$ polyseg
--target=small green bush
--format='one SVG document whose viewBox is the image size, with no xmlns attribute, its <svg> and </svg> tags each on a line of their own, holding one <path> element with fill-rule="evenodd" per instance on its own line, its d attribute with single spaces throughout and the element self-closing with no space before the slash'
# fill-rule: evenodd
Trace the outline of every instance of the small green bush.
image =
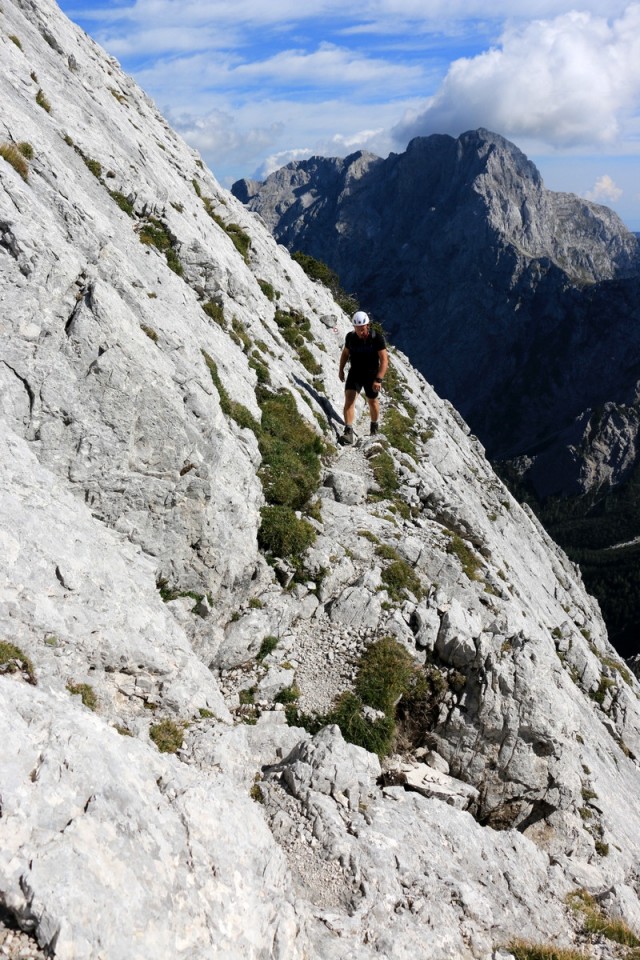
<svg viewBox="0 0 640 960">
<path fill-rule="evenodd" d="M 457 557 L 461 564 L 464 572 L 471 581 L 480 579 L 480 574 L 481 564 L 478 558 L 468 543 L 466 543 L 458 534 L 450 534 L 450 540 L 447 546 L 447 552 Z"/>
<path fill-rule="evenodd" d="M 210 300 L 202 304 L 202 308 L 209 318 L 213 320 L 218 324 L 223 327 L 225 326 L 224 310 L 222 306 L 214 301 Z"/>
<path fill-rule="evenodd" d="M 382 424 L 382 432 L 387 438 L 392 447 L 400 451 L 408 454 L 416 458 L 417 454 L 415 443 L 412 435 L 413 423 L 412 419 L 400 413 L 398 409 L 394 407 L 390 407 L 385 414 Z"/>
<path fill-rule="evenodd" d="M 286 705 L 296 703 L 300 696 L 300 690 L 295 684 L 281 690 L 274 698 L 274 702 L 284 704 Z"/>
<path fill-rule="evenodd" d="M 13 644 L 5 641 L 0 641 L 0 672 L 7 673 L 25 672 L 30 683 L 35 684 L 36 681 L 32 662 L 22 651 L 20 648 Z"/>
<path fill-rule="evenodd" d="M 322 372 L 322 366 L 315 358 L 309 349 L 303 345 L 298 350 L 298 354 L 300 361 L 307 371 L 312 375 L 316 375 Z"/>
<path fill-rule="evenodd" d="M 405 560 L 399 559 L 393 561 L 382 570 L 381 578 L 391 598 L 396 601 L 401 601 L 406 590 L 411 592 L 417 599 L 421 599 L 424 593 L 420 579 Z"/>
<path fill-rule="evenodd" d="M 275 298 L 275 292 L 273 287 L 271 283 L 265 280 L 260 280 L 257 281 L 263 294 L 272 302 Z"/>
<path fill-rule="evenodd" d="M 16 145 L 21 154 L 28 160 L 32 160 L 34 156 L 34 150 L 32 145 L 28 142 L 20 142 Z"/>
<path fill-rule="evenodd" d="M 149 217 L 140 230 L 138 235 L 140 240 L 143 244 L 153 246 L 164 253 L 168 265 L 177 275 L 182 276 L 183 270 L 175 249 L 177 241 L 167 226 L 156 218 Z"/>
<path fill-rule="evenodd" d="M 126 213 L 129 217 L 133 217 L 134 211 L 134 204 L 129 198 L 119 191 L 108 191 L 110 196 L 122 211 Z"/>
<path fill-rule="evenodd" d="M 85 706 L 94 712 L 97 708 L 98 702 L 97 696 L 92 686 L 85 683 L 78 684 L 68 683 L 67 688 L 68 692 L 73 695 L 79 695 L 84 706 Z"/>
<path fill-rule="evenodd" d="M 276 557 L 287 558 L 300 558 L 305 551 L 312 545 L 316 538 L 316 530 L 308 521 L 298 518 L 293 510 L 287 506 L 275 505 L 262 507 L 261 516 L 261 523 L 258 532 L 258 543 L 261 549 Z"/>
<path fill-rule="evenodd" d="M 266 364 L 259 360 L 254 356 L 250 356 L 248 362 L 249 366 L 255 371 L 257 380 L 259 385 L 264 386 L 268 385 L 270 382 L 270 374 L 269 369 Z"/>
<path fill-rule="evenodd" d="M 149 735 L 151 739 L 156 745 L 159 751 L 163 753 L 176 753 L 182 746 L 184 738 L 184 726 L 176 724 L 172 719 L 165 719 L 151 726 L 149 731 Z"/>
<path fill-rule="evenodd" d="M 310 321 L 301 314 L 296 311 L 292 311 L 276 310 L 274 318 L 282 336 L 289 346 L 297 349 L 303 346 L 305 340 L 311 340 L 310 327 Z"/>
<path fill-rule="evenodd" d="M 49 101 L 46 97 L 41 87 L 36 94 L 36 103 L 46 111 L 47 113 L 51 113 L 51 105 Z"/>
<path fill-rule="evenodd" d="M 319 486 L 321 469 L 321 457 L 326 449 L 323 440 L 298 412 L 293 395 L 288 390 L 275 393 L 263 390 L 258 392 L 258 399 L 262 412 L 262 422 L 259 444 L 263 461 L 259 473 L 263 486 L 267 503 L 289 507 L 293 510 L 301 509 Z"/>
<path fill-rule="evenodd" d="M 268 635 L 263 639 L 256 659 L 261 662 L 263 660 L 277 647 L 278 642 L 278 638 L 272 635 Z"/>
<path fill-rule="evenodd" d="M 384 637 L 370 645 L 364 653 L 360 661 L 355 686 L 355 690 L 365 704 L 388 713 L 392 712 L 403 693 L 407 690 L 409 681 L 414 671 L 414 662 L 407 650 L 393 638 Z"/>
<path fill-rule="evenodd" d="M 96 160 L 83 154 L 81 154 L 83 160 L 85 164 L 89 170 L 96 178 L 100 180 L 102 176 L 102 167 L 99 161 Z"/>
<path fill-rule="evenodd" d="M 369 462 L 373 472 L 374 478 L 380 489 L 379 496 L 385 499 L 391 499 L 399 487 L 399 482 L 397 477 L 393 460 L 389 453 L 385 451 L 382 451 L 370 459 Z"/>
<path fill-rule="evenodd" d="M 19 148 L 19 145 L 8 143 L 2 143 L 0 146 L 0 156 L 13 167 L 25 182 L 28 182 L 29 166 L 24 154 Z"/>
</svg>

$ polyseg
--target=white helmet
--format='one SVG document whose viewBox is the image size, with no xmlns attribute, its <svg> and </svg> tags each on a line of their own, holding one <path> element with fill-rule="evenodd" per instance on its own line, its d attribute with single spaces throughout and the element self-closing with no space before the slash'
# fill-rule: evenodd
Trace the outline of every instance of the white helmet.
<svg viewBox="0 0 640 960">
<path fill-rule="evenodd" d="M 358 327 L 368 325 L 370 321 L 367 313 L 363 311 L 358 311 L 353 315 L 352 322 L 354 327 Z"/>
</svg>

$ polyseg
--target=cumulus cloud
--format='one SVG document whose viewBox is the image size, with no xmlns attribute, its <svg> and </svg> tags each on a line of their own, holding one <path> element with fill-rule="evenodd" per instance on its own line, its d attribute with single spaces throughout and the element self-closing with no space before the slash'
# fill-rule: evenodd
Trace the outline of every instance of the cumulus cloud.
<svg viewBox="0 0 640 960">
<path fill-rule="evenodd" d="M 530 138 L 557 146 L 602 145 L 613 142 L 634 112 L 640 92 L 640 4 L 633 4 L 617 19 L 612 21 L 584 12 L 570 12 L 551 20 L 539 20 L 505 29 L 498 45 L 475 57 L 458 59 L 452 63 L 440 88 L 423 109 L 406 115 L 393 131 L 394 139 L 404 145 L 411 137 L 436 132 L 446 132 L 457 135 L 466 130 L 483 126 L 514 138 Z"/>
<path fill-rule="evenodd" d="M 622 197 L 623 191 L 613 180 L 607 173 L 597 179 L 592 189 L 585 194 L 586 199 L 596 202 L 614 203 Z"/>
</svg>

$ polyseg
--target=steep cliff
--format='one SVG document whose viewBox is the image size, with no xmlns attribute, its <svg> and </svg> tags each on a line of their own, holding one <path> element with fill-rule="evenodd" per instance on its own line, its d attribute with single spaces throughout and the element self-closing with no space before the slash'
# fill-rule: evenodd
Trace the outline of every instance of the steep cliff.
<svg viewBox="0 0 640 960">
<path fill-rule="evenodd" d="M 0 13 L 0 290 L 2 337 L 0 671 L 0 919 L 30 935 L 32 952 L 59 958 L 242 958 L 507 957 L 512 940 L 589 945 L 591 937 L 565 897 L 580 887 L 597 897 L 598 909 L 640 929 L 640 881 L 638 877 L 640 714 L 639 685 L 610 648 L 598 609 L 575 568 L 497 479 L 464 422 L 397 350 L 383 400 L 384 435 L 335 451 L 342 391 L 335 372 L 347 320 L 323 287 L 310 281 L 258 219 L 224 191 L 129 78 L 48 0 L 5 0 Z M 616 948 L 603 938 L 598 956 L 613 957 Z M 386 689 L 393 663 L 402 681 Z"/>
</svg>

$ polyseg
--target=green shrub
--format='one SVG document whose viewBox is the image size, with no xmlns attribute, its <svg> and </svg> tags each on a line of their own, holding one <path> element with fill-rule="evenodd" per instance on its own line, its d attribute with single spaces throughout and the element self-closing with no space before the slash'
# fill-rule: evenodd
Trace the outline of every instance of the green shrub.
<svg viewBox="0 0 640 960">
<path fill-rule="evenodd" d="M 384 637 L 370 645 L 363 654 L 359 664 L 355 685 L 355 691 L 364 703 L 376 709 L 389 713 L 393 712 L 397 703 L 402 695 L 408 688 L 409 681 L 414 671 L 414 662 L 407 650 L 397 641 L 389 637 Z"/>
<path fill-rule="evenodd" d="M 134 204 L 129 198 L 119 191 L 108 191 L 110 196 L 123 212 L 125 212 L 129 217 L 133 217 L 134 211 Z"/>
<path fill-rule="evenodd" d="M 34 150 L 32 145 L 28 142 L 20 142 L 16 145 L 21 154 L 28 160 L 32 160 L 34 156 Z"/>
<path fill-rule="evenodd" d="M 225 324 L 224 311 L 221 305 L 213 301 L 208 301 L 202 304 L 202 308 L 209 318 L 213 320 L 224 328 Z"/>
<path fill-rule="evenodd" d="M 301 509 L 319 486 L 321 469 L 321 457 L 325 450 L 323 439 L 312 429 L 298 412 L 293 395 L 289 391 L 270 392 L 262 389 L 257 397 L 262 411 L 262 424 L 259 443 L 263 461 L 259 473 L 263 486 L 267 503 L 289 507 L 293 510 Z"/>
<path fill-rule="evenodd" d="M 99 161 L 96 160 L 83 154 L 81 154 L 83 160 L 85 164 L 89 170 L 96 178 L 100 180 L 102 176 L 102 167 Z"/>
<path fill-rule="evenodd" d="M 282 336 L 289 346 L 297 349 L 303 346 L 305 340 L 311 340 L 310 327 L 310 321 L 301 314 L 296 311 L 290 311 L 276 310 L 274 318 Z"/>
<path fill-rule="evenodd" d="M 298 354 L 300 361 L 307 371 L 312 375 L 316 375 L 322 372 L 322 367 L 307 347 L 303 345 L 298 350 Z"/>
<path fill-rule="evenodd" d="M 264 386 L 268 385 L 270 382 L 270 375 L 269 368 L 261 361 L 254 356 L 250 356 L 248 362 L 249 366 L 255 371 L 257 380 L 259 385 Z"/>
<path fill-rule="evenodd" d="M 417 454 L 415 442 L 412 436 L 413 420 L 407 416 L 400 413 L 398 409 L 394 407 L 390 407 L 385 414 L 382 423 L 382 431 L 392 446 L 400 451 L 408 454 L 416 458 Z"/>
<path fill-rule="evenodd" d="M 265 297 L 271 301 L 275 300 L 275 292 L 273 287 L 271 283 L 267 281 L 258 279 L 258 284 Z"/>
<path fill-rule="evenodd" d="M 481 567 L 481 563 L 469 544 L 456 534 L 450 534 L 450 540 L 447 546 L 447 552 L 457 557 L 461 564 L 464 572 L 471 581 L 480 579 L 479 571 Z"/>
<path fill-rule="evenodd" d="M 172 719 L 165 719 L 151 726 L 149 731 L 149 735 L 151 739 L 156 745 L 159 751 L 163 753 L 176 753 L 182 746 L 184 738 L 184 726 L 176 724 Z"/>
<path fill-rule="evenodd" d="M 83 705 L 93 711 L 96 710 L 98 702 L 97 696 L 92 686 L 85 683 L 78 684 L 68 683 L 67 689 L 71 695 L 80 695 Z"/>
<path fill-rule="evenodd" d="M 140 240 L 143 244 L 153 246 L 164 253 L 168 266 L 180 277 L 183 273 L 183 269 L 176 252 L 177 239 L 173 235 L 167 226 L 156 218 L 149 217 L 140 230 L 138 235 Z"/>
<path fill-rule="evenodd" d="M 47 113 L 51 113 L 51 105 L 44 93 L 40 87 L 36 95 L 36 103 L 44 109 Z"/>
<path fill-rule="evenodd" d="M 323 262 L 299 251 L 292 253 L 292 258 L 298 263 L 310 278 L 320 282 L 329 289 L 338 305 L 349 315 L 358 310 L 358 301 L 352 296 L 345 292 L 337 274 Z"/>
<path fill-rule="evenodd" d="M 350 692 L 346 692 L 338 697 L 334 707 L 326 719 L 327 723 L 334 723 L 338 725 L 345 740 L 363 748 L 382 757 L 390 753 L 393 742 L 395 731 L 395 722 L 393 716 L 385 715 L 374 720 L 367 719 L 363 712 L 363 703 L 356 695 Z"/>
<path fill-rule="evenodd" d="M 238 345 L 242 348 L 244 352 L 248 352 L 251 348 L 252 344 L 251 339 L 247 333 L 243 324 L 235 317 L 232 319 L 232 326 L 233 338 Z"/>
<path fill-rule="evenodd" d="M 405 560 L 399 559 L 393 561 L 382 570 L 381 578 L 391 598 L 396 601 L 400 601 L 403 597 L 405 591 L 411 592 L 417 599 L 421 599 L 424 593 L 420 579 Z"/>
<path fill-rule="evenodd" d="M 10 673 L 23 672 L 27 674 L 29 683 L 35 684 L 36 680 L 32 662 L 22 651 L 18 646 L 8 642 L 0 641 L 0 668 L 0 673 Z"/>
<path fill-rule="evenodd" d="M 274 698 L 274 702 L 284 704 L 286 705 L 296 703 L 300 696 L 300 690 L 296 685 L 292 685 L 285 688 L 278 693 Z"/>
<path fill-rule="evenodd" d="M 308 521 L 298 518 L 295 513 L 290 507 L 274 505 L 262 507 L 261 516 L 261 523 L 258 533 L 258 541 L 260 548 L 276 557 L 289 558 L 299 558 L 316 539 L 316 530 Z"/>
<path fill-rule="evenodd" d="M 0 146 L 0 156 L 12 166 L 25 182 L 28 181 L 29 170 L 29 166 L 24 154 L 20 150 L 18 145 L 3 142 Z"/>
<path fill-rule="evenodd" d="M 277 646 L 278 642 L 278 638 L 272 635 L 269 635 L 263 638 L 259 651 L 257 655 L 257 660 L 260 661 L 264 660 Z"/>
<path fill-rule="evenodd" d="M 399 482 L 397 477 L 393 459 L 387 451 L 382 451 L 369 460 L 375 480 L 380 489 L 379 496 L 384 499 L 391 499 L 399 487 Z"/>
</svg>

